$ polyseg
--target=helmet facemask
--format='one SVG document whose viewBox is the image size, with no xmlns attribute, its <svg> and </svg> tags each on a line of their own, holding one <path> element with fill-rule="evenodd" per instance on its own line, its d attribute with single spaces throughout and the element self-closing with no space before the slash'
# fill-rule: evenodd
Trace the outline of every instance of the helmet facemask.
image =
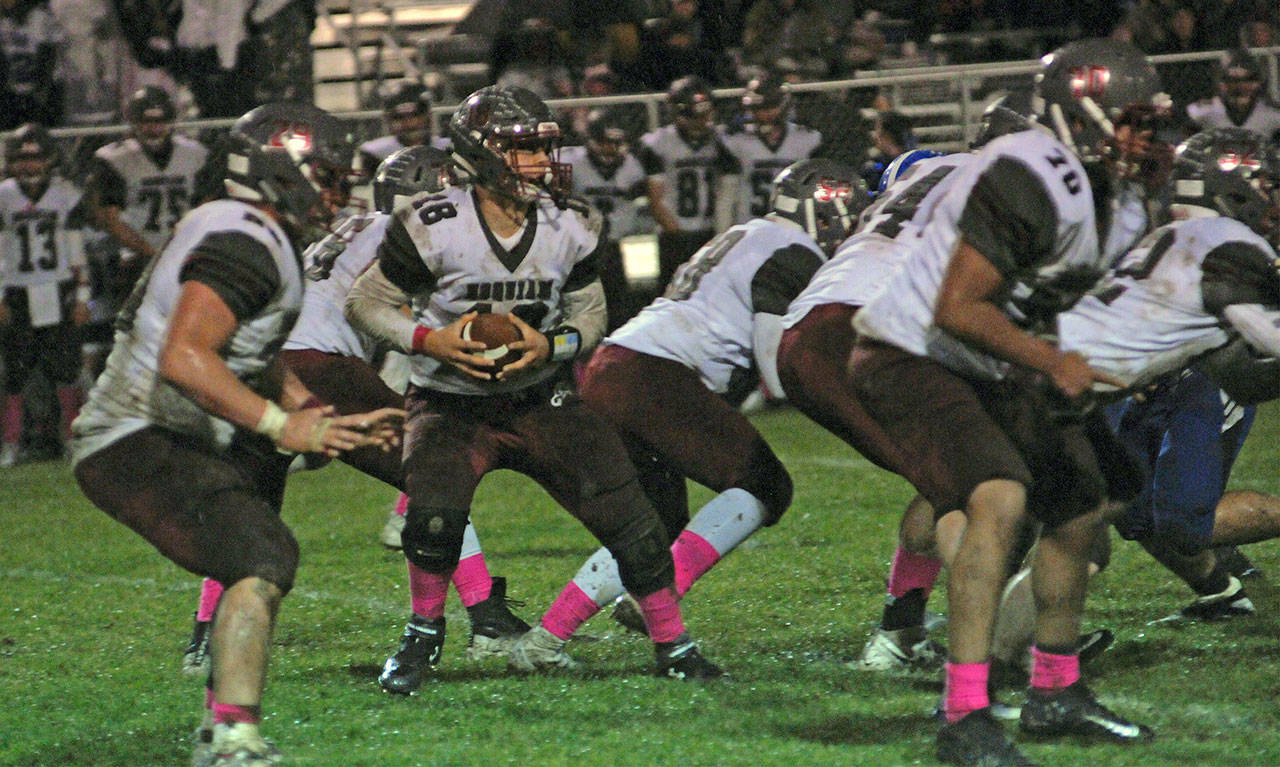
<svg viewBox="0 0 1280 767">
<path fill-rule="evenodd" d="M 518 202 L 527 203 L 546 197 L 558 203 L 567 198 L 571 187 L 572 169 L 568 164 L 559 162 L 559 153 L 561 140 L 559 126 L 555 122 L 539 123 L 534 131 L 524 132 L 517 125 L 513 131 L 500 130 L 485 138 L 484 146 L 502 162 L 504 170 L 497 180 L 493 190 Z"/>
</svg>

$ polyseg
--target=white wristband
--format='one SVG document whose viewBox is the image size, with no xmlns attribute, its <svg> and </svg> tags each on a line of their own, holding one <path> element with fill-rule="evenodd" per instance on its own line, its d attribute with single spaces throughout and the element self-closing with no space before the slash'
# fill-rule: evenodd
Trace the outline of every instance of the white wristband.
<svg viewBox="0 0 1280 767">
<path fill-rule="evenodd" d="M 288 415 L 275 403 L 268 400 L 266 408 L 254 429 L 258 433 L 265 435 L 277 445 L 282 438 Z"/>
</svg>

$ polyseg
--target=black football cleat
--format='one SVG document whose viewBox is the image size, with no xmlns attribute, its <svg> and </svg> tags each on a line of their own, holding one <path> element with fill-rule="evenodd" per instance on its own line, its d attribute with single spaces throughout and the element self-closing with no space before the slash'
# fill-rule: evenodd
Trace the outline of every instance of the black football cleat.
<svg viewBox="0 0 1280 767">
<path fill-rule="evenodd" d="M 1234 576 L 1229 576 L 1227 588 L 1218 593 L 1201 596 L 1178 612 L 1153 622 L 1150 624 L 1176 624 L 1194 622 L 1213 622 L 1251 616 L 1256 613 L 1256 608 L 1246 593 L 1239 579 Z"/>
<path fill-rule="evenodd" d="M 702 656 L 696 645 L 689 637 L 685 635 L 672 642 L 664 643 L 655 643 L 656 663 L 656 675 L 687 681 L 710 681 L 720 679 L 725 676 L 722 669 Z"/>
<path fill-rule="evenodd" d="M 1154 732 L 1147 726 L 1131 722 L 1100 704 L 1081 680 L 1064 689 L 1047 693 L 1030 688 L 1020 716 L 1020 728 L 1028 734 L 1040 737 L 1072 735 L 1119 743 L 1131 743 L 1148 741 L 1154 738 Z"/>
<path fill-rule="evenodd" d="M 1017 748 L 993 716 L 990 707 L 971 712 L 955 722 L 942 724 L 937 732 L 936 755 L 941 762 L 968 767 L 1038 767 L 1035 763 L 1026 758 Z"/>
<path fill-rule="evenodd" d="M 491 593 L 487 599 L 466 609 L 471 623 L 471 636 L 467 654 L 469 659 L 476 660 L 488 657 L 505 657 L 518 639 L 531 629 L 530 625 L 513 613 L 509 607 L 524 605 L 520 601 L 506 599 L 506 582 L 504 578 L 494 577 L 491 583 Z"/>
<path fill-rule="evenodd" d="M 211 627 L 211 621 L 201 621 L 194 621 L 192 634 L 183 656 L 182 665 L 183 673 L 189 675 L 200 675 L 209 673 L 211 666 L 211 660 L 209 652 L 209 643 Z"/>
<path fill-rule="evenodd" d="M 386 661 L 378 680 L 383 689 L 389 693 L 407 695 L 417 691 L 425 674 L 438 664 L 445 636 L 445 618 L 429 620 L 414 615 L 406 626 L 397 652 Z"/>
</svg>

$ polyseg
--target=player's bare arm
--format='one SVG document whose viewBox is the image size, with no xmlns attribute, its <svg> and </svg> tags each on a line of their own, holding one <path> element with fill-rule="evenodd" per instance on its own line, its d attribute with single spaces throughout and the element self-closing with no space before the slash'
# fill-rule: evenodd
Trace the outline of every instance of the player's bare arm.
<svg viewBox="0 0 1280 767">
<path fill-rule="evenodd" d="M 1082 356 L 1074 352 L 1064 353 L 1048 342 L 1018 328 L 992 300 L 1003 287 L 1004 277 L 990 261 L 966 241 L 960 240 L 943 279 L 934 316 L 935 324 L 941 329 L 1002 359 L 1037 370 L 1047 375 L 1056 387 L 1069 397 L 1081 396 L 1095 381 L 1119 386 L 1117 379 L 1091 369 Z"/>
<path fill-rule="evenodd" d="M 313 408 L 287 413 L 254 392 L 238 379 L 218 353 L 236 330 L 237 322 L 231 310 L 211 288 L 199 282 L 188 281 L 184 285 L 159 357 L 159 372 L 168 381 L 177 386 L 207 411 L 245 428 L 267 433 L 281 449 L 296 452 L 320 452 L 332 457 L 365 444 L 393 445 L 405 412 L 389 409 L 335 418 L 332 408 Z"/>
</svg>

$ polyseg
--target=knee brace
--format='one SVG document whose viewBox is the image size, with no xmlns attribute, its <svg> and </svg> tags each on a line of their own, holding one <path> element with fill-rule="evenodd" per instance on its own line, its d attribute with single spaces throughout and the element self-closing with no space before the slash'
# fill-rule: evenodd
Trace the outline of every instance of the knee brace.
<svg viewBox="0 0 1280 767">
<path fill-rule="evenodd" d="M 445 573 L 450 571 L 458 564 L 469 515 L 468 509 L 454 509 L 415 505 L 411 501 L 406 513 L 406 521 L 402 536 L 403 553 L 411 563 L 429 573 Z"/>
<path fill-rule="evenodd" d="M 621 580 L 628 591 L 641 596 L 652 593 L 673 583 L 675 574 L 668 542 L 657 516 L 641 491 L 638 483 L 634 479 L 617 488 L 603 491 L 584 503 L 595 511 L 590 518 L 583 519 L 588 528 L 612 554 L 617 564 Z"/>
<path fill-rule="evenodd" d="M 763 440 L 756 440 L 752 446 L 750 455 L 744 473 L 733 485 L 750 493 L 765 505 L 766 513 L 765 526 L 771 526 L 777 523 L 790 504 L 793 496 L 793 482 L 783 464 Z"/>
</svg>

